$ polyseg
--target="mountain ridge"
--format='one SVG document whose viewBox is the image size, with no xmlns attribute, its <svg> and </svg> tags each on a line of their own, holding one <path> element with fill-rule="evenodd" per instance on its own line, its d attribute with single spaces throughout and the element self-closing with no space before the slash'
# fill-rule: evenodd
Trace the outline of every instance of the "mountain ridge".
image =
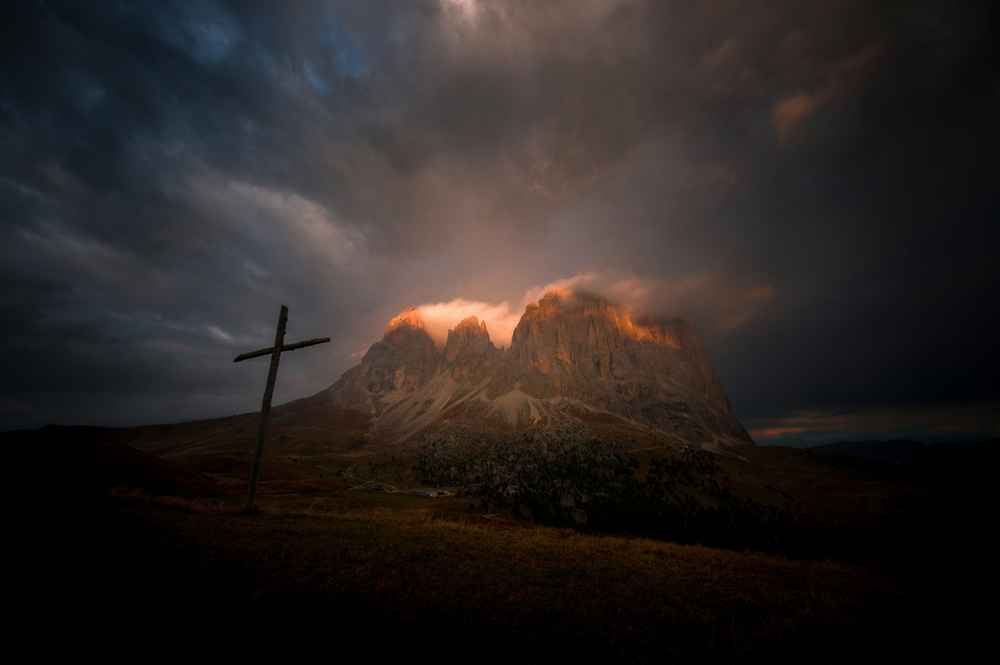
<svg viewBox="0 0 1000 665">
<path fill-rule="evenodd" d="M 314 398 L 367 413 L 379 438 L 399 441 L 423 432 L 445 429 L 456 421 L 476 429 L 514 431 L 560 427 L 603 413 L 634 426 L 672 436 L 681 441 L 713 449 L 753 442 L 737 418 L 694 327 L 682 320 L 661 321 L 643 317 L 634 320 L 625 309 L 600 296 L 568 290 L 552 291 L 526 308 L 506 350 L 495 347 L 484 322 L 469 316 L 450 330 L 442 350 L 428 334 L 418 308 L 408 308 L 388 323 L 382 339 L 371 346 L 360 363 Z"/>
</svg>

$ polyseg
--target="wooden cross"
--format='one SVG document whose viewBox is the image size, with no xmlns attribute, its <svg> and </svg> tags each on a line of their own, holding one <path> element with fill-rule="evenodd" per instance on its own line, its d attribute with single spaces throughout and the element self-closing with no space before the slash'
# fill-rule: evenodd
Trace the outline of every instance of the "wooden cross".
<svg viewBox="0 0 1000 665">
<path fill-rule="evenodd" d="M 290 351 L 330 341 L 330 338 L 318 338 L 287 345 L 283 343 L 288 315 L 288 308 L 282 304 L 280 311 L 275 338 L 274 346 L 238 355 L 233 362 L 238 362 L 248 359 L 268 355 L 272 356 L 262 404 L 255 452 L 247 494 L 243 508 L 243 513 L 251 513 L 255 511 L 255 497 L 257 489 L 265 436 L 266 426 L 270 409 L 280 356 L 283 351 Z"/>
</svg>

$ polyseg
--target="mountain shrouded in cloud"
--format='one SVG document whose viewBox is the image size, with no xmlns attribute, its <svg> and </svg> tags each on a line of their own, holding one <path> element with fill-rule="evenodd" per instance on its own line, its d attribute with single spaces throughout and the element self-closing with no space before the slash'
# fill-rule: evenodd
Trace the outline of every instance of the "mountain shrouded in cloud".
<svg viewBox="0 0 1000 665">
<path fill-rule="evenodd" d="M 552 290 L 572 289 L 599 294 L 609 298 L 629 311 L 666 318 L 697 318 L 719 334 L 728 334 L 761 311 L 774 296 L 774 289 L 766 284 L 743 287 L 707 274 L 693 274 L 674 282 L 661 278 L 641 278 L 625 271 L 597 271 L 583 273 L 527 289 L 524 296 L 515 308 L 507 301 L 494 304 L 458 298 L 452 301 L 421 305 L 418 309 L 429 334 L 440 347 L 445 343 L 448 331 L 455 321 L 474 316 L 489 324 L 495 342 L 502 347 L 508 347 L 515 328 L 525 307 Z"/>
<path fill-rule="evenodd" d="M 686 319 L 699 331 L 740 417 L 763 431 L 798 426 L 820 437 L 824 413 L 899 415 L 876 421 L 891 436 L 994 436 L 1000 409 L 990 307 L 995 290 L 997 115 L 997 3 L 869 0 L 798 2 L 600 0 L 544 2 L 428 0 L 368 3 L 316 0 L 286 4 L 161 0 L 139 3 L 49 1 L 6 3 L 0 11 L 0 303 L 5 319 L 0 338 L 7 360 L 0 384 L 0 429 L 35 427 L 48 423 L 122 425 L 195 419 L 256 409 L 263 379 L 257 363 L 231 364 L 234 355 L 270 344 L 279 305 L 290 306 L 289 340 L 329 335 L 333 343 L 283 360 L 275 404 L 315 393 L 357 363 L 394 315 L 416 304 L 439 353 L 456 322 L 475 315 L 504 350 L 526 305 L 561 287 L 600 293 L 631 311 Z M 933 424 L 913 413 L 938 414 Z"/>
<path fill-rule="evenodd" d="M 408 308 L 390 322 L 380 341 L 372 345 L 361 361 L 331 387 L 306 401 L 360 411 L 370 417 L 378 437 L 401 441 L 418 434 L 446 436 L 457 426 L 464 436 L 485 431 L 516 431 L 526 429 L 562 429 L 603 418 L 633 428 L 647 429 L 680 442 L 718 449 L 750 443 L 751 439 L 737 418 L 694 328 L 682 320 L 662 321 L 642 316 L 634 319 L 625 308 L 591 294 L 566 289 L 546 293 L 539 301 L 528 304 L 515 329 L 508 350 L 502 351 L 493 344 L 486 324 L 471 316 L 453 325 L 442 350 L 432 342 L 419 308 Z"/>
</svg>

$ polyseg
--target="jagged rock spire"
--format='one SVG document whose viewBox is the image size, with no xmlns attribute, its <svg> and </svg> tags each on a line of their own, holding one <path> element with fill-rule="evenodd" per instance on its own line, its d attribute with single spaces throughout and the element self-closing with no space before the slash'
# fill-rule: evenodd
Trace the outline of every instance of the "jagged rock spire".
<svg viewBox="0 0 1000 665">
<path fill-rule="evenodd" d="M 443 351 L 438 351 L 425 329 L 418 308 L 407 309 L 389 323 L 381 341 L 373 345 L 360 363 L 326 391 L 337 406 L 366 409 L 387 435 L 400 438 L 457 418 L 474 427 L 492 427 L 498 417 L 509 427 L 539 427 L 581 412 L 604 412 L 644 428 L 672 434 L 689 442 L 712 446 L 716 441 L 747 442 L 752 441 L 736 417 L 695 330 L 684 321 L 633 320 L 627 311 L 599 296 L 571 291 L 554 291 L 528 306 L 514 332 L 509 350 L 495 348 L 484 323 L 471 316 L 450 329 Z"/>
</svg>

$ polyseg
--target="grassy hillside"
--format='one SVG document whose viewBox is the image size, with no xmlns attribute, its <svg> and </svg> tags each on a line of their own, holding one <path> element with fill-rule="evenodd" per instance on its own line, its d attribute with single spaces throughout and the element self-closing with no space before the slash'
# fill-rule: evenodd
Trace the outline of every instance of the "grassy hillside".
<svg viewBox="0 0 1000 665">
<path fill-rule="evenodd" d="M 988 492 L 996 455 L 986 448 L 941 468 L 906 469 L 827 454 L 763 446 L 717 456 L 627 434 L 601 442 L 531 442 L 514 455 L 500 446 L 438 449 L 434 462 L 415 450 L 361 446 L 362 429 L 341 428 L 337 445 L 328 449 L 290 423 L 266 456 L 257 517 L 237 516 L 246 482 L 248 417 L 130 429 L 49 428 L 0 436 L 7 463 L 19 472 L 16 551 L 23 552 L 29 584 L 12 599 L 23 615 L 58 628 L 64 644 L 128 656 L 127 645 L 187 652 L 212 646 L 231 652 L 258 641 L 277 642 L 285 651 L 320 642 L 336 657 L 385 657 L 390 642 L 433 660 L 560 662 L 598 659 L 622 662 L 842 662 L 861 653 L 892 658 L 920 655 L 962 656 L 991 633 L 974 603 L 992 567 L 987 528 L 974 528 L 997 502 Z M 679 515 L 685 530 L 652 529 L 704 543 L 738 515 L 732 500 L 768 509 L 763 524 L 784 513 L 816 522 L 827 548 L 800 561 L 745 550 L 724 539 L 730 550 L 644 539 L 620 516 L 657 507 L 656 520 Z M 489 481 L 460 497 L 434 499 L 372 488 L 414 489 L 435 474 L 442 479 L 468 462 L 465 473 L 491 470 L 503 489 L 517 482 L 521 499 L 502 506 Z M 569 513 L 544 512 L 568 494 L 575 498 Z M 714 533 L 692 528 L 701 517 L 707 509 Z M 573 521 L 574 510 L 589 510 L 586 526 Z M 549 496 L 540 490 L 546 478 L 560 488 Z"/>
<path fill-rule="evenodd" d="M 248 639 L 286 644 L 291 651 L 318 640 L 338 657 L 386 657 L 389 642 L 436 661 L 457 658 L 491 662 L 564 662 L 606 660 L 621 662 L 841 662 L 860 653 L 898 657 L 942 649 L 954 655 L 975 639 L 977 627 L 969 603 L 973 585 L 938 574 L 915 576 L 826 561 L 801 561 L 639 539 L 586 536 L 567 530 L 529 526 L 522 521 L 471 514 L 456 501 L 408 498 L 395 510 L 359 499 L 306 503 L 301 497 L 286 504 L 265 500 L 264 514 L 249 518 L 234 515 L 224 501 L 148 497 L 119 490 L 111 495 L 92 497 L 48 518 L 53 528 L 32 545 L 44 572 L 30 599 L 52 625 L 66 626 L 85 643 L 97 640 L 114 651 L 101 630 L 178 648 L 198 648 Z"/>
</svg>

